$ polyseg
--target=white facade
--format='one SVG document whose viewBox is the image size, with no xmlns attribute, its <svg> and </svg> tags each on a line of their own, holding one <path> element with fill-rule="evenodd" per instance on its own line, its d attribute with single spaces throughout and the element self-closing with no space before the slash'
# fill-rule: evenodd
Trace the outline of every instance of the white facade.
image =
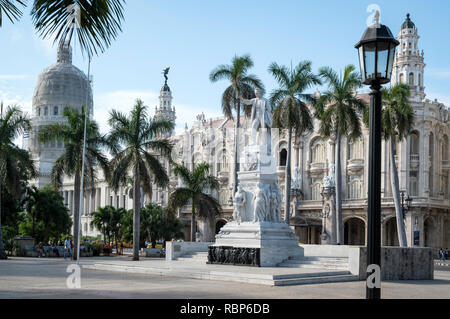
<svg viewBox="0 0 450 319">
<path fill-rule="evenodd" d="M 450 111 L 444 104 L 426 99 L 425 90 L 425 73 L 424 52 L 419 49 L 419 31 L 408 16 L 398 35 L 399 43 L 392 78 L 393 83 L 404 82 L 411 86 L 411 102 L 417 117 L 413 134 L 406 139 L 398 142 L 395 156 L 399 174 L 400 189 L 413 197 L 412 206 L 405 218 L 408 246 L 450 247 Z M 303 243 L 322 243 L 321 235 L 324 227 L 329 236 L 328 241 L 333 242 L 333 201 L 329 202 L 332 208 L 327 212 L 328 201 L 322 199 L 323 177 L 329 174 L 330 164 L 335 164 L 334 141 L 322 139 L 318 132 L 318 123 L 316 119 L 313 132 L 307 136 L 294 138 L 291 155 L 294 194 L 291 205 L 292 209 L 291 225 Z M 190 168 L 196 163 L 205 161 L 211 165 L 211 172 L 220 180 L 220 189 L 215 195 L 223 206 L 224 215 L 217 219 L 217 230 L 231 219 L 234 157 L 234 121 L 222 118 L 209 120 L 201 113 L 190 129 L 186 123 L 185 133 L 171 137 L 174 143 L 173 160 Z M 365 245 L 367 230 L 368 155 L 369 131 L 364 127 L 362 138 L 354 140 L 343 138 L 341 147 L 344 237 L 346 244 Z M 95 235 L 99 232 L 90 228 L 88 214 L 101 206 L 109 205 L 131 209 L 133 205 L 129 187 L 123 187 L 115 194 L 104 180 L 100 178 L 94 191 L 88 191 L 85 197 L 85 207 L 82 221 L 82 234 Z M 389 145 L 383 141 L 382 152 L 382 245 L 397 245 L 396 225 L 389 170 Z M 175 108 L 172 104 L 173 96 L 166 82 L 160 93 L 160 104 L 155 111 L 155 116 L 175 119 Z M 284 180 L 287 151 L 287 137 L 281 136 L 274 150 L 278 163 L 277 173 L 279 185 L 284 195 Z M 164 164 L 171 178 L 168 190 L 153 186 L 153 202 L 166 205 L 170 191 L 181 184 L 171 173 L 169 164 L 165 160 Z M 67 205 L 73 211 L 73 181 L 65 180 L 62 191 Z M 189 238 L 190 207 L 180 209 L 179 216 L 185 224 L 185 238 Z M 248 134 L 241 134 L 241 151 L 248 141 Z M 248 126 L 248 120 L 243 116 L 241 122 L 244 129 Z M 198 233 L 202 235 L 203 223 L 199 221 Z M 369 102 L 369 96 L 362 94 L 361 98 Z M 49 150 L 44 153 L 52 157 L 56 155 Z M 33 114 L 36 118 L 36 109 L 33 102 Z M 151 200 L 145 196 L 143 205 Z"/>
</svg>

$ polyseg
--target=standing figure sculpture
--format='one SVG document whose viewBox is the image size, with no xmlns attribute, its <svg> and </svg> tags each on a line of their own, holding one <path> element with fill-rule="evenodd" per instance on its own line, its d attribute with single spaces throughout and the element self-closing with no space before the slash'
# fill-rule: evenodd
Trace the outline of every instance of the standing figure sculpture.
<svg viewBox="0 0 450 319">
<path fill-rule="evenodd" d="M 256 195 L 254 201 L 254 216 L 253 221 L 256 222 L 262 222 L 267 220 L 267 216 L 269 213 L 269 207 L 265 190 L 263 187 L 262 183 L 258 183 L 257 188 Z"/>
<path fill-rule="evenodd" d="M 256 98 L 250 100 L 246 100 L 241 95 L 240 99 L 243 104 L 246 105 L 252 106 L 251 117 L 251 141 L 252 145 L 267 145 L 267 154 L 270 154 L 271 146 L 271 130 L 273 122 L 272 113 L 269 101 L 263 98 L 262 90 L 256 87 L 255 92 Z"/>
<path fill-rule="evenodd" d="M 238 221 L 236 222 L 241 223 L 244 216 L 244 222 L 245 220 L 245 206 L 246 204 L 245 193 L 243 190 L 241 185 L 238 185 L 238 190 L 235 195 L 234 203 L 233 220 Z"/>
<path fill-rule="evenodd" d="M 168 78 L 168 74 L 170 70 L 170 67 L 167 68 L 163 70 L 163 74 L 165 78 L 165 84 L 167 84 Z"/>
<path fill-rule="evenodd" d="M 271 203 L 271 207 L 272 221 L 276 222 L 280 222 L 281 220 L 281 212 L 282 198 L 282 194 L 280 189 L 277 184 L 273 185 L 272 184 L 271 195 L 272 196 Z"/>
</svg>

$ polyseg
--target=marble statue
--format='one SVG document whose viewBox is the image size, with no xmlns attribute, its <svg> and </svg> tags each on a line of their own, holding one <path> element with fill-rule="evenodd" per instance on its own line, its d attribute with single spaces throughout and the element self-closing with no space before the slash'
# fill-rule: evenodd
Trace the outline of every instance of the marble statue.
<svg viewBox="0 0 450 319">
<path fill-rule="evenodd" d="M 267 191 L 262 184 L 263 183 L 258 183 L 257 188 L 256 195 L 254 201 L 255 201 L 254 208 L 254 217 L 253 222 L 259 222 L 266 221 L 268 213 L 269 214 L 270 213 L 268 207 L 269 209 L 267 198 Z"/>
<path fill-rule="evenodd" d="M 325 188 L 328 188 L 335 187 L 335 164 L 333 163 L 332 162 L 329 166 L 329 175 L 324 177 L 323 184 Z"/>
<path fill-rule="evenodd" d="M 235 195 L 234 203 L 233 220 L 237 221 L 239 223 L 243 220 L 243 216 L 245 218 L 246 207 L 245 203 L 246 205 L 245 193 L 242 188 L 242 185 L 238 185 L 238 190 Z"/>
<path fill-rule="evenodd" d="M 275 222 L 280 222 L 281 218 L 281 206 L 282 196 L 281 191 L 277 185 L 271 185 L 269 193 L 269 213 L 268 217 L 266 221 Z"/>
<path fill-rule="evenodd" d="M 272 113 L 269 101 L 263 98 L 261 89 L 256 88 L 255 91 L 256 98 L 249 100 L 244 99 L 241 95 L 240 99 L 243 104 L 246 105 L 252 106 L 251 117 L 251 141 L 252 145 L 261 145 L 268 145 L 268 152 L 270 152 L 271 138 L 271 130 L 273 122 Z"/>
<path fill-rule="evenodd" d="M 294 170 L 294 175 L 291 184 L 291 189 L 301 189 L 301 182 L 300 169 L 299 167 L 295 167 Z"/>
</svg>

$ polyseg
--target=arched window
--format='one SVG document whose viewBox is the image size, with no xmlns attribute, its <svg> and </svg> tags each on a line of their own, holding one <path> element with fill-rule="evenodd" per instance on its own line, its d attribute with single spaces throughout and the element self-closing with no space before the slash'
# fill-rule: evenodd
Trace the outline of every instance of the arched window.
<svg viewBox="0 0 450 319">
<path fill-rule="evenodd" d="M 411 195 L 412 196 L 418 196 L 418 172 L 416 171 L 411 171 L 410 174 L 409 188 L 409 192 Z"/>
<path fill-rule="evenodd" d="M 323 180 L 320 178 L 315 178 L 311 179 L 311 200 L 320 200 L 322 199 L 321 195 L 323 184 L 322 185 Z"/>
<path fill-rule="evenodd" d="M 37 116 L 41 116 L 41 110 L 38 106 L 37 111 Z"/>
<path fill-rule="evenodd" d="M 350 175 L 349 177 L 348 175 L 347 188 L 347 198 L 350 199 L 358 199 L 363 197 L 363 177 L 360 175 Z"/>
<path fill-rule="evenodd" d="M 325 162 L 325 146 L 322 139 L 320 138 L 316 138 L 311 145 L 311 162 L 314 163 L 321 163 Z"/>
<path fill-rule="evenodd" d="M 414 73 L 411 72 L 409 75 L 409 84 L 410 86 L 414 86 Z"/>
<path fill-rule="evenodd" d="M 399 82 L 401 83 L 405 83 L 404 76 L 404 75 L 402 72 L 399 77 Z"/>
<path fill-rule="evenodd" d="M 217 166 L 217 173 L 221 172 L 225 172 L 229 170 L 228 164 L 227 153 L 226 149 L 223 149 L 219 154 L 217 157 L 217 162 L 216 160 Z"/>
<path fill-rule="evenodd" d="M 279 157 L 279 166 L 286 166 L 287 160 L 287 151 L 284 147 L 280 152 Z"/>
<path fill-rule="evenodd" d="M 418 75 L 418 86 L 423 86 L 422 81 L 422 77 L 420 73 Z"/>
<path fill-rule="evenodd" d="M 362 137 L 355 140 L 354 141 L 351 137 L 348 141 L 348 159 L 352 160 L 353 159 L 364 159 L 364 145 Z"/>
<path fill-rule="evenodd" d="M 419 133 L 416 131 L 410 135 L 410 154 L 413 155 L 419 155 Z"/>
<path fill-rule="evenodd" d="M 48 116 L 48 107 L 45 107 L 44 112 L 44 116 Z"/>
<path fill-rule="evenodd" d="M 56 116 L 57 116 L 59 112 L 58 107 L 59 106 L 55 106 L 53 111 L 53 115 Z"/>
</svg>

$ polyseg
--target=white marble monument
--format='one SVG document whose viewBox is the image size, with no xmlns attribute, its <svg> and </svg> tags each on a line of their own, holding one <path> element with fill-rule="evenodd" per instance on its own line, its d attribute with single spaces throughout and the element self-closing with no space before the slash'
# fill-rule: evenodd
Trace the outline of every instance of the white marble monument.
<svg viewBox="0 0 450 319">
<path fill-rule="evenodd" d="M 216 236 L 216 241 L 214 245 L 210 246 L 208 259 L 209 263 L 231 264 L 259 266 L 274 266 L 294 255 L 298 250 L 298 239 L 293 231 L 281 218 L 282 193 L 277 183 L 276 163 L 271 151 L 271 137 L 272 117 L 269 102 L 263 98 L 261 90 L 255 90 L 256 98 L 251 100 L 240 99 L 244 104 L 252 106 L 251 129 L 250 145 L 245 147 L 241 158 L 242 170 L 238 173 L 239 183 L 234 199 L 233 221 L 226 224 Z"/>
</svg>

